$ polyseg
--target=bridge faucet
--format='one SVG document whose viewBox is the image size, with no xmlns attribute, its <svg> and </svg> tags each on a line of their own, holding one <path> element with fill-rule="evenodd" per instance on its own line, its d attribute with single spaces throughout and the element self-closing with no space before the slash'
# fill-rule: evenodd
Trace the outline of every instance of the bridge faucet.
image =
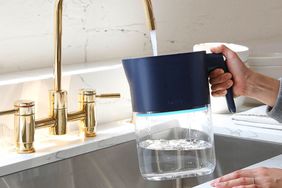
<svg viewBox="0 0 282 188">
<path fill-rule="evenodd" d="M 50 102 L 49 107 L 49 117 L 39 120 L 35 120 L 34 102 L 29 100 L 24 100 L 16 101 L 14 105 L 14 109 L 0 112 L 0 116 L 5 115 L 14 114 L 14 135 L 16 142 L 16 151 L 19 153 L 30 153 L 35 152 L 34 146 L 33 146 L 35 130 L 36 128 L 49 127 L 50 134 L 55 135 L 64 135 L 67 131 L 67 121 L 80 121 L 80 125 L 85 137 L 92 137 L 96 136 L 96 123 L 97 125 L 95 110 L 95 103 L 97 98 L 119 98 L 121 94 L 115 93 L 98 95 L 94 89 L 84 89 L 80 90 L 79 97 L 80 109 L 75 112 L 68 113 L 67 106 L 67 91 L 63 90 L 61 85 L 62 75 L 61 56 L 62 58 L 62 22 L 63 4 L 63 0 L 55 0 L 54 33 L 54 46 L 55 50 L 54 65 L 54 89 L 49 92 L 49 98 Z"/>
</svg>

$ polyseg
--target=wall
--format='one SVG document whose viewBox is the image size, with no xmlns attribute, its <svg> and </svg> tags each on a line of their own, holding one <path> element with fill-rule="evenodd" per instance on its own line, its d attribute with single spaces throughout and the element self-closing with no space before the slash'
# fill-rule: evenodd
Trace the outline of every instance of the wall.
<svg viewBox="0 0 282 188">
<path fill-rule="evenodd" d="M 271 45 L 271 51 L 282 51 L 282 24 L 281 20 L 282 14 L 282 0 L 212 0 L 153 0 L 155 15 L 157 22 L 159 50 L 161 54 L 190 51 L 195 43 L 211 41 L 224 41 L 244 44 L 250 46 L 252 51 L 269 49 Z M 63 17 L 64 21 L 63 54 L 63 64 L 85 63 L 134 56 L 142 56 L 151 54 L 151 47 L 146 28 L 142 4 L 142 0 L 64 0 L 64 10 Z M 0 73 L 14 72 L 51 66 L 53 61 L 53 42 L 52 29 L 54 0 L 0 0 Z"/>
</svg>

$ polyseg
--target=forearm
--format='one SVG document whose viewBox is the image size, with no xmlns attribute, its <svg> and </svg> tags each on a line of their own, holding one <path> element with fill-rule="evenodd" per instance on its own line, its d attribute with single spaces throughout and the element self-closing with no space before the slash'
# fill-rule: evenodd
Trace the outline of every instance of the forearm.
<svg viewBox="0 0 282 188">
<path fill-rule="evenodd" d="M 245 96 L 246 96 L 257 99 L 258 100 L 271 107 L 273 107 L 274 106 L 278 95 L 280 84 L 279 80 L 273 78 L 254 72 L 252 72 L 246 81 L 247 82 L 246 84 L 247 86 Z"/>
</svg>

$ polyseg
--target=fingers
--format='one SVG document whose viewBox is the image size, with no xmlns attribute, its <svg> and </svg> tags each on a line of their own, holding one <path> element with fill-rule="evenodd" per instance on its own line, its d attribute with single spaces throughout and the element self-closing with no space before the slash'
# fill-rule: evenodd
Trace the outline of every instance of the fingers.
<svg viewBox="0 0 282 188">
<path fill-rule="evenodd" d="M 255 185 L 242 185 L 233 187 L 234 188 L 257 188 L 257 186 Z"/>
<path fill-rule="evenodd" d="M 282 186 L 282 181 L 280 181 L 282 176 L 282 169 L 280 169 L 261 167 L 263 168 L 249 169 L 239 170 L 221 177 L 215 180 L 211 183 L 211 186 L 218 188 L 269 188 L 271 187 L 276 188 L 281 188 Z"/>
<path fill-rule="evenodd" d="M 231 73 L 223 73 L 225 72 L 221 69 L 215 69 L 209 74 L 210 78 L 210 80 L 209 81 L 212 86 L 211 87 L 212 92 L 212 96 L 218 97 L 221 96 L 225 96 L 227 92 L 226 90 L 233 86 L 232 75 Z"/>
<path fill-rule="evenodd" d="M 220 84 L 212 85 L 211 87 L 212 93 L 211 91 L 212 96 L 217 97 L 225 96 L 227 93 L 227 89 L 231 88 L 233 85 L 233 81 L 231 80 L 227 80 L 229 81 Z"/>
<path fill-rule="evenodd" d="M 233 82 L 232 80 L 229 80 L 223 83 L 212 85 L 211 88 L 212 92 L 221 91 L 229 89 L 231 86 L 232 88 Z"/>
<path fill-rule="evenodd" d="M 221 75 L 224 74 L 224 70 L 222 69 L 218 69 L 220 68 L 216 69 L 212 71 L 211 71 L 209 75 L 210 79 L 216 78 Z"/>
<path fill-rule="evenodd" d="M 243 170 L 239 170 L 226 175 L 216 179 L 211 183 L 216 183 L 228 181 L 236 179 L 243 177 L 254 177 L 254 175 L 255 171 L 252 169 L 247 169 Z"/>
<path fill-rule="evenodd" d="M 217 91 L 210 93 L 213 95 L 211 96 L 217 97 L 221 97 L 226 95 L 227 94 L 227 90 L 219 90 L 221 91 Z"/>
<path fill-rule="evenodd" d="M 241 186 L 245 185 L 246 186 L 255 185 L 254 182 L 255 184 L 254 178 L 250 177 L 239 177 L 241 178 L 234 179 L 227 181 L 215 183 L 214 183 L 213 187 L 214 186 L 218 188 L 232 188 L 237 186 Z"/>
<path fill-rule="evenodd" d="M 236 188 L 234 187 L 241 188 L 254 188 L 258 186 L 256 185 L 262 185 L 266 183 L 269 183 L 270 181 L 268 177 L 256 177 L 257 173 L 257 169 L 247 169 L 243 170 L 239 170 L 226 175 L 219 178 L 215 180 L 211 183 L 211 186 L 218 188 Z"/>
<path fill-rule="evenodd" d="M 222 74 L 216 77 L 210 78 L 210 83 L 211 85 L 223 83 L 227 81 L 232 79 L 232 74 L 230 73 L 225 73 L 223 74 Z"/>
<path fill-rule="evenodd" d="M 240 177 L 240 178 L 228 180 L 229 181 L 218 182 L 214 182 L 210 185 L 217 188 L 251 188 L 266 187 L 270 187 L 276 183 L 274 179 L 269 177 Z"/>
</svg>

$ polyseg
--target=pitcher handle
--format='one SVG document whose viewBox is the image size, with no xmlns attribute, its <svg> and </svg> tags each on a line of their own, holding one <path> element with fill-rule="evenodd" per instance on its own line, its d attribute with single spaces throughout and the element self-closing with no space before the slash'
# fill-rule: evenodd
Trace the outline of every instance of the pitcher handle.
<svg viewBox="0 0 282 188">
<path fill-rule="evenodd" d="M 221 68 L 225 71 L 223 72 L 229 72 L 228 68 L 224 59 L 224 58 L 223 54 L 207 54 L 208 64 L 208 72 L 210 72 L 215 69 L 217 68 Z M 228 108 L 231 113 L 235 113 L 236 112 L 236 108 L 234 100 L 233 91 L 233 87 L 229 87 L 231 88 L 227 89 L 226 100 Z"/>
</svg>

